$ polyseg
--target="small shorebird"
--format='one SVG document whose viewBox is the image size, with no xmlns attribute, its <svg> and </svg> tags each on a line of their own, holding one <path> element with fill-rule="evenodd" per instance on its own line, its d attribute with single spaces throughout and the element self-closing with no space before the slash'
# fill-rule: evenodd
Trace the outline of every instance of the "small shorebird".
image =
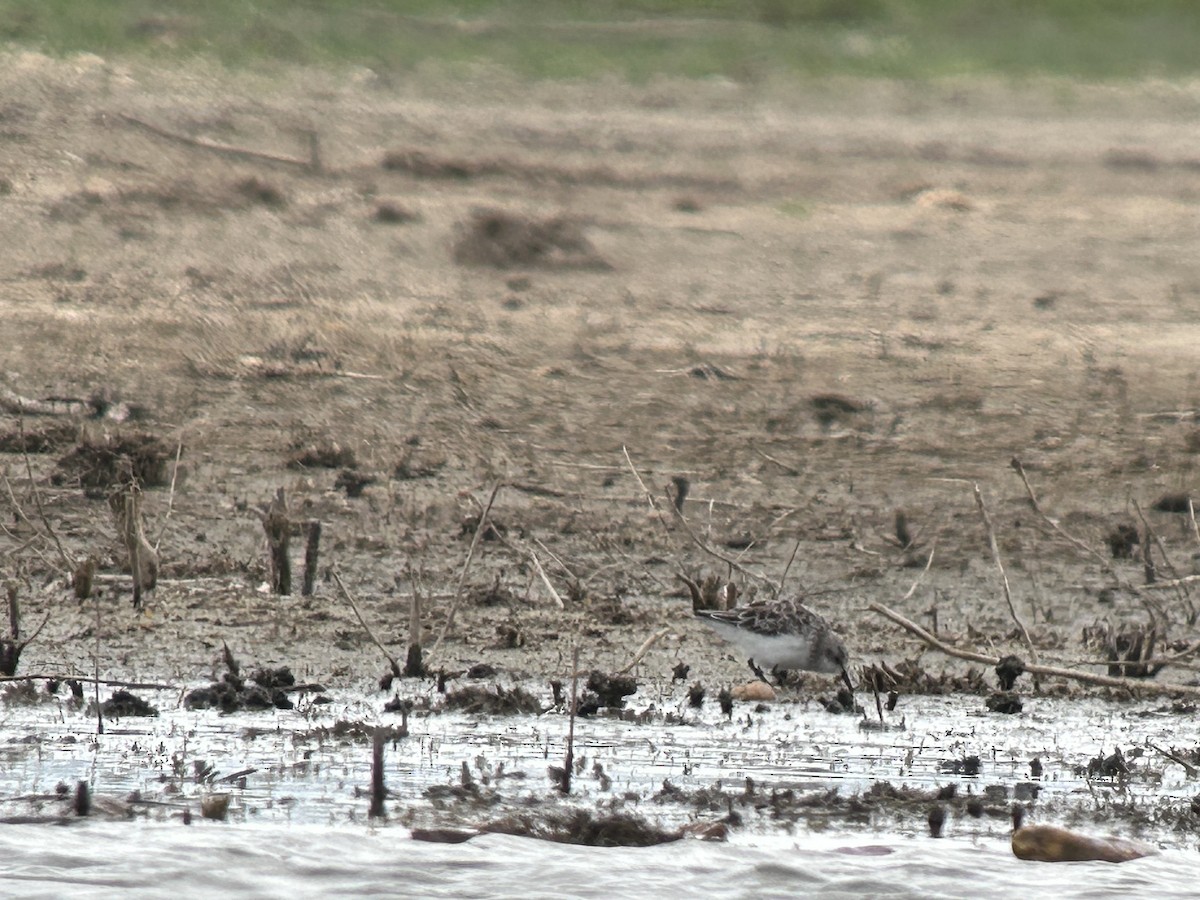
<svg viewBox="0 0 1200 900">
<path fill-rule="evenodd" d="M 823 617 L 809 609 L 795 599 L 783 599 L 773 602 L 752 604 L 727 610 L 694 609 L 694 615 L 706 621 L 723 637 L 740 645 L 750 656 L 749 663 L 756 676 L 765 681 L 763 667 L 775 670 L 802 670 L 828 674 L 839 674 L 852 693 L 854 689 L 847 668 L 849 655 L 845 645 Z"/>
</svg>

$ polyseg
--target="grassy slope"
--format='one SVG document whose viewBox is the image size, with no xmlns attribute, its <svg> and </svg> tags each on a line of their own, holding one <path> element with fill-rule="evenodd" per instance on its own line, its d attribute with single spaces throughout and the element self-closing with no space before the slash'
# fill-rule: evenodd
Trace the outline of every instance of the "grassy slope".
<svg viewBox="0 0 1200 900">
<path fill-rule="evenodd" d="M 741 80 L 777 75 L 876 75 L 910 78 L 985 72 L 1016 76 L 1045 73 L 1087 78 L 1180 76 L 1200 70 L 1194 35 L 1200 33 L 1200 5 L 1192 0 L 819 0 L 566 0 L 554 3 L 525 0 L 109 0 L 0 0 L 0 38 L 54 52 L 90 51 L 102 54 L 211 55 L 234 65 L 276 60 L 301 63 L 360 64 L 401 72 L 431 61 L 451 70 L 484 60 L 533 78 L 587 77 L 609 72 L 638 81 L 660 74 L 696 77 L 719 74 Z"/>
</svg>

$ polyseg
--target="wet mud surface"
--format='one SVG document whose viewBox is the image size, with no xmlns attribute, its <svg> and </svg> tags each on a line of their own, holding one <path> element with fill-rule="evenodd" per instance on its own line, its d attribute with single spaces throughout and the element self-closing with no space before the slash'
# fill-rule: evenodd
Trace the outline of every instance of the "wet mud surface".
<svg viewBox="0 0 1200 900">
<path fill-rule="evenodd" d="M 334 727 L 315 693 L 251 726 L 182 705 L 184 692 L 225 679 L 225 646 L 250 669 L 288 667 L 297 682 L 322 686 L 357 731 L 340 759 L 369 763 L 371 727 L 411 707 L 410 742 L 470 731 L 541 748 L 541 766 L 561 764 L 573 651 L 584 673 L 629 670 L 640 690 L 624 713 L 600 710 L 578 727 L 650 732 L 627 740 L 656 745 L 682 726 L 714 742 L 704 783 L 638 784 L 640 811 L 668 829 L 696 819 L 860 823 L 885 808 L 922 829 L 932 805 L 970 821 L 971 791 L 939 795 L 965 772 L 935 770 L 916 788 L 872 761 L 875 742 L 936 742 L 942 763 L 996 752 L 988 735 L 1011 734 L 1003 797 L 975 792 L 1000 830 L 1020 785 L 1051 739 L 1022 734 L 1020 724 L 1078 707 L 1106 723 L 1063 753 L 1072 786 L 1052 815 L 1116 821 L 1182 845 L 1194 818 L 1187 789 L 1128 792 L 1115 772 L 1072 773 L 1092 759 L 1140 749 L 1147 786 L 1198 764 L 1187 699 L 1145 699 L 1174 731 L 1139 730 L 1130 692 L 1020 675 L 1004 697 L 995 671 L 936 653 L 866 607 L 883 602 L 961 650 L 1183 684 L 1194 678 L 1196 533 L 1187 511 L 1200 452 L 1194 310 L 1200 287 L 1192 243 L 1200 181 L 1185 91 L 1142 87 L 845 84 L 790 93 L 735 85 L 542 86 L 390 84 L 368 73 L 267 75 L 152 69 L 23 54 L 3 70 L 1 234 L 10 251 L 0 265 L 0 463 L 6 472 L 3 576 L 19 597 L 22 645 L 17 672 L 170 684 L 147 701 L 231 751 L 251 728 Z M 717 696 L 750 680 L 744 660 L 692 616 L 680 575 L 733 577 L 747 601 L 800 590 L 847 642 L 858 682 L 898 693 L 878 732 L 825 710 L 838 688 L 820 675 L 793 679 L 770 705 L 735 699 L 725 717 Z M 784 748 L 815 721 L 846 749 L 849 783 L 800 791 L 780 785 L 806 764 Z M 427 676 L 376 688 L 389 666 L 337 585 L 333 569 L 388 652 L 404 659 L 416 595 Z M 779 728 L 749 745 L 775 768 L 769 787 L 751 788 L 717 748 L 735 725 L 753 731 L 764 717 Z M 274 595 L 265 525 L 282 487 L 295 583 L 291 595 Z M 49 740 L 48 718 L 6 711 L 8 744 Z M 111 494 L 138 482 L 144 535 L 118 526 Z M 155 549 L 154 586 L 133 606 L 130 547 Z M 322 525 L 313 594 L 299 592 L 307 522 Z M 334 788 L 336 817 L 365 807 L 357 768 Z M 1014 600 L 1011 614 L 972 488 L 979 484 Z M 455 814 L 452 796 L 421 827 L 479 827 L 487 817 Z M 463 789 L 459 758 L 417 780 Z M 84 776 L 68 766 L 36 780 L 45 792 Z M 289 162 L 212 150 L 212 143 L 289 157 Z M 684 815 L 662 817 L 651 799 L 662 790 Z M 872 693 L 859 690 L 866 722 L 879 721 Z M 522 690 L 517 711 L 486 705 Z M 66 732 L 86 742 L 82 708 Z M 554 797 L 539 770 L 533 795 Z M 1015 456 L 1044 515 L 1031 507 Z"/>
</svg>

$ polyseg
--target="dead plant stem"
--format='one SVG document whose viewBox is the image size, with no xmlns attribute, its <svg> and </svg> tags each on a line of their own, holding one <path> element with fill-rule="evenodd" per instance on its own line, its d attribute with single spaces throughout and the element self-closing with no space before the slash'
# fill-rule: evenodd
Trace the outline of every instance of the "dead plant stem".
<svg viewBox="0 0 1200 900">
<path fill-rule="evenodd" d="M 974 495 L 976 504 L 987 533 L 988 541 L 992 556 L 1001 578 L 1003 591 L 1011 617 L 1016 624 L 1028 649 L 1031 657 L 1035 663 L 1038 657 L 1036 649 L 1024 624 L 1017 613 L 1012 597 L 1009 582 L 1002 561 L 993 525 L 987 510 L 979 485 L 974 484 Z"/>
<path fill-rule="evenodd" d="M 451 603 L 445 622 L 434 643 L 431 652 L 436 653 L 452 627 L 456 613 L 462 599 L 465 582 L 469 568 L 479 543 L 488 525 L 488 517 L 498 492 L 503 483 L 498 481 L 493 483 L 487 502 L 484 506 L 476 526 L 466 558 L 461 569 L 454 597 Z"/>
</svg>

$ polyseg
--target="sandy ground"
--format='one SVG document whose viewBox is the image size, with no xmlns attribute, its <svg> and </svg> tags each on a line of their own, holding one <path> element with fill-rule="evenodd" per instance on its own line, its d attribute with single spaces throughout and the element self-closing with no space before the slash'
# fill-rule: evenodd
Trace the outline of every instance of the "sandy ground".
<svg viewBox="0 0 1200 900">
<path fill-rule="evenodd" d="M 146 491 L 147 533 L 161 543 L 162 581 L 145 612 L 135 612 L 109 505 L 52 474 L 74 440 L 31 458 L 36 499 L 20 453 L 2 457 L 20 511 L 5 512 L 4 577 L 18 582 L 26 629 L 50 616 L 20 670 L 92 669 L 96 646 L 109 678 L 199 678 L 218 665 L 223 640 L 241 657 L 339 684 L 378 676 L 385 664 L 326 576 L 312 598 L 269 596 L 260 510 L 282 486 L 294 518 L 323 522 L 322 568 L 336 564 L 380 637 L 402 655 L 414 580 L 425 597 L 428 647 L 453 603 L 479 507 L 500 482 L 491 514 L 506 540 L 483 542 L 467 570 L 455 627 L 429 663 L 450 668 L 482 661 L 534 677 L 562 676 L 577 638 L 585 665 L 616 670 L 649 635 L 665 631 L 643 661 L 644 675 L 665 678 L 680 660 L 706 683 L 742 680 L 744 663 L 689 613 L 676 573 L 728 572 L 765 597 L 783 575 L 842 631 L 858 663 L 912 659 L 921 647 L 865 608 L 880 600 L 984 652 L 1020 650 L 971 489 L 983 489 L 1019 613 L 1045 660 L 1095 658 L 1079 641 L 1082 625 L 1147 622 L 1143 601 L 1111 588 L 1114 575 L 1141 584 L 1141 560 L 1110 561 L 1105 535 L 1143 509 L 1179 575 L 1191 575 L 1197 542 L 1185 516 L 1149 510 L 1162 493 L 1192 491 L 1200 443 L 1196 347 L 1200 278 L 1195 242 L 1200 186 L 1196 85 L 818 84 L 796 87 L 680 83 L 525 86 L 492 72 L 458 85 L 314 71 L 234 75 L 197 66 L 167 70 L 19 54 L 0 66 L 0 241 L 0 387 L 25 398 L 108 396 L 132 404 L 142 421 L 72 420 L 91 440 L 149 430 L 182 454 L 176 485 Z M 578 228 L 587 240 L 502 269 L 456 259 L 455 247 L 481 207 Z M 337 445 L 373 483 L 356 499 L 335 486 L 340 469 L 288 467 L 299 451 Z M 36 501 L 72 559 L 99 558 L 100 605 L 73 598 Z M 125 116 L 189 138 L 307 160 L 315 133 L 322 169 L 236 156 L 156 135 Z M 890 542 L 897 508 L 936 556 L 918 589 L 904 597 L 921 570 Z M 1045 511 L 1100 555 L 1086 555 L 1040 525 L 1008 460 L 1021 458 Z M 1155 593 L 1170 641 L 1195 638 L 1186 594 Z M 671 517 L 665 490 L 675 476 L 689 480 L 685 526 Z M 824 416 L 813 399 L 832 392 L 855 408 Z M 622 447 L 663 511 L 651 511 Z M 531 561 L 536 556 L 566 608 L 561 610 Z M 27 431 L 61 419 L 27 416 Z"/>
</svg>

